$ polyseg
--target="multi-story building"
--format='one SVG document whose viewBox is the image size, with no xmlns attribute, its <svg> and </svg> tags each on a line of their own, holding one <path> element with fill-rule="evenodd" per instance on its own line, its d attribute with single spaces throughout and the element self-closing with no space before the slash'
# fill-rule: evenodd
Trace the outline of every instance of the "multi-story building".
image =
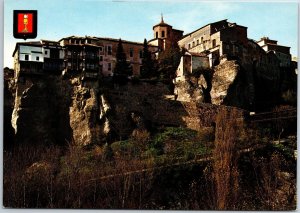
<svg viewBox="0 0 300 213">
<path fill-rule="evenodd" d="M 112 76 L 116 63 L 116 56 L 119 39 L 96 37 L 79 37 L 71 36 L 60 40 L 60 44 L 64 47 L 65 53 L 65 68 L 64 73 L 77 72 L 82 72 L 84 77 L 91 78 L 97 78 L 100 73 L 104 76 Z M 122 40 L 122 45 L 128 61 L 131 65 L 133 71 L 133 75 L 139 76 L 142 63 L 143 51 L 143 43 L 134 42 Z M 149 50 L 153 52 L 157 51 L 157 47 L 149 44 Z"/>
<path fill-rule="evenodd" d="M 273 51 L 279 60 L 280 62 L 280 67 L 290 67 L 291 63 L 291 60 L 290 47 L 279 45 L 278 45 L 276 40 L 272 40 L 267 37 L 262 37 L 258 42 L 257 40 L 258 45 L 262 47 L 265 51 L 266 52 Z"/>
<path fill-rule="evenodd" d="M 82 79 L 97 79 L 101 72 L 99 64 L 100 46 L 98 46 L 97 39 L 92 38 L 87 36 L 83 37 L 70 36 L 70 37 L 63 38 L 59 41 L 61 46 L 63 47 L 65 56 L 64 65 L 63 75 L 68 74 L 82 74 Z"/>
<path fill-rule="evenodd" d="M 219 57 L 225 54 L 228 56 L 235 56 L 241 53 L 241 45 L 246 45 L 248 41 L 247 36 L 247 27 L 228 22 L 227 19 L 208 24 L 182 37 L 178 42 L 179 46 L 185 49 L 190 52 L 200 53 L 205 52 L 209 58 L 211 68 L 214 65 L 219 63 Z"/>
<path fill-rule="evenodd" d="M 164 22 L 163 17 L 162 15 L 161 20 L 161 22 L 153 26 L 154 38 L 148 41 L 148 44 L 152 45 L 157 46 L 159 47 L 159 51 L 163 51 L 170 48 L 171 47 L 181 39 L 183 35 L 183 31 L 175 29 L 170 25 Z"/>
<path fill-rule="evenodd" d="M 24 42 L 18 42 L 15 47 L 13 54 L 14 60 L 14 64 L 15 76 L 17 79 L 20 75 L 33 74 L 37 74 L 35 75 L 42 74 L 48 72 L 51 74 L 60 74 L 63 67 L 63 52 L 61 47 L 58 42 L 52 41 L 40 40 L 42 41 Z"/>
<path fill-rule="evenodd" d="M 103 51 L 101 52 L 100 59 L 100 66 L 102 70 L 102 74 L 105 76 L 112 76 L 116 63 L 116 58 L 117 48 L 119 41 L 119 39 L 108 38 L 104 38 L 98 37 L 98 43 L 103 47 Z M 122 44 L 124 52 L 126 55 L 127 60 L 130 64 L 132 68 L 133 74 L 135 76 L 139 76 L 140 74 L 142 63 L 143 54 L 143 50 L 144 46 L 143 43 L 122 40 Z M 152 45 L 148 45 L 148 47 L 149 51 L 153 53 L 157 52 L 158 48 L 157 46 Z"/>
</svg>

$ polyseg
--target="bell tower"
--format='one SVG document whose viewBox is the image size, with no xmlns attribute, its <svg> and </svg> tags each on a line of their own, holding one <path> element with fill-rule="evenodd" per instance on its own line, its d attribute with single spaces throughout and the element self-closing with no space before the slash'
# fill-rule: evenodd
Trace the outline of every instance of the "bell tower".
<svg viewBox="0 0 300 213">
<path fill-rule="evenodd" d="M 163 14 L 161 14 L 161 18 L 160 23 L 157 24 L 153 26 L 153 30 L 154 38 L 148 42 L 151 44 L 157 46 L 158 46 L 160 51 L 163 51 L 170 48 L 170 47 L 182 37 L 184 31 L 173 29 L 173 27 L 165 22 L 164 19 Z"/>
</svg>

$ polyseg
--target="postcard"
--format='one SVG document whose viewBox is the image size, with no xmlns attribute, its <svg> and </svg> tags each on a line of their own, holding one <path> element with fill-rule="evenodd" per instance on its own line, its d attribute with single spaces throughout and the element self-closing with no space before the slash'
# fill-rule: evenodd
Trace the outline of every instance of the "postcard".
<svg viewBox="0 0 300 213">
<path fill-rule="evenodd" d="M 298 15 L 299 2 L 183 1 L 158 1 L 44 0 L 4 1 L 4 49 L 3 60 L 4 108 L 3 173 L 3 208 L 56 209 L 194 210 L 277 210 L 296 210 L 297 136 Z"/>
</svg>

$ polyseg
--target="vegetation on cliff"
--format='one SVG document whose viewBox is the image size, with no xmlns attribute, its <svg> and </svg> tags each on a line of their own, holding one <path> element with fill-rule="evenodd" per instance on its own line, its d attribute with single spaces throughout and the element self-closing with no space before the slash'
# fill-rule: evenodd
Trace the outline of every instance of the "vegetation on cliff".
<svg viewBox="0 0 300 213">
<path fill-rule="evenodd" d="M 212 128 L 195 131 L 187 128 L 169 127 L 163 128 L 151 133 L 142 131 L 124 141 L 117 141 L 110 144 L 85 146 L 47 146 L 43 145 L 37 146 L 20 145 L 11 150 L 4 153 L 4 207 L 41 208 L 100 208 L 117 209 L 121 208 L 130 209 L 200 209 L 204 210 L 223 209 L 248 210 L 290 210 L 295 208 L 295 191 L 296 161 L 294 156 L 295 138 L 290 138 L 283 143 L 271 143 L 271 136 L 266 138 L 262 135 L 265 130 L 260 132 L 243 127 L 236 118 L 234 112 L 224 111 L 217 116 L 216 131 Z"/>
</svg>

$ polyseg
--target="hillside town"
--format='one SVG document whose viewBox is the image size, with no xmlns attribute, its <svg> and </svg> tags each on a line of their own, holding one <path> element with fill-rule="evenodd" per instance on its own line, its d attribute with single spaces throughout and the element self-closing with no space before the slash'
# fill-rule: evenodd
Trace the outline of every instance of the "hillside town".
<svg viewBox="0 0 300 213">
<path fill-rule="evenodd" d="M 213 23 L 208 24 L 192 32 L 183 35 L 183 31 L 175 29 L 170 25 L 164 22 L 163 16 L 159 24 L 153 25 L 153 30 L 154 38 L 148 41 L 149 49 L 157 58 L 161 52 L 169 49 L 175 42 L 186 51 L 177 70 L 177 77 L 183 77 L 186 73 L 190 73 L 199 68 L 211 68 L 219 64 L 222 58 L 235 59 L 239 59 L 242 64 L 254 65 L 260 68 L 268 67 L 281 68 L 286 68 L 292 66 L 296 67 L 295 62 L 291 60 L 290 47 L 277 44 L 277 41 L 269 39 L 268 37 L 262 37 L 260 41 L 255 41 L 247 37 L 247 27 L 243 26 L 223 20 Z M 117 44 L 119 39 L 115 38 L 94 37 L 88 36 L 81 37 L 75 36 L 69 36 L 56 41 L 50 41 L 46 40 L 26 42 L 18 42 L 13 53 L 14 61 L 15 78 L 23 74 L 40 74 L 44 73 L 53 74 L 81 73 L 85 78 L 92 79 L 96 79 L 100 76 L 112 76 L 116 61 Z M 122 40 L 123 47 L 126 54 L 127 60 L 131 64 L 134 76 L 139 76 L 142 64 L 143 52 L 143 43 Z"/>
</svg>

